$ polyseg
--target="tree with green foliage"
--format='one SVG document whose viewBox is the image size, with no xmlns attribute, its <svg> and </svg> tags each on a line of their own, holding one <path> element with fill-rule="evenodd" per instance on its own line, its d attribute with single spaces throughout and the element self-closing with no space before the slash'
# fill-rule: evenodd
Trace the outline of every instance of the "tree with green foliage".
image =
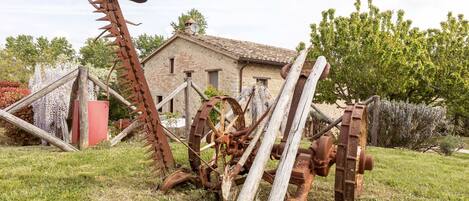
<svg viewBox="0 0 469 201">
<path fill-rule="evenodd" d="M 5 80 L 25 82 L 29 81 L 29 77 L 32 73 L 32 70 L 35 65 L 53 65 L 65 58 L 67 60 L 73 60 L 75 56 L 75 52 L 71 45 L 66 38 L 60 37 L 55 37 L 50 41 L 45 37 L 40 37 L 35 40 L 31 35 L 19 35 L 15 37 L 10 36 L 6 38 L 5 48 L 0 51 L 0 65 L 1 69 L 6 69 L 0 72 L 0 79 Z"/>
<path fill-rule="evenodd" d="M 139 58 L 143 58 L 147 56 L 152 52 L 157 49 L 160 45 L 164 43 L 165 39 L 164 36 L 160 35 L 149 35 L 145 34 L 140 35 L 136 38 L 133 39 L 136 48 L 139 52 Z"/>
<path fill-rule="evenodd" d="M 5 50 L 7 54 L 6 55 L 10 56 L 10 59 L 23 62 L 24 64 L 29 66 L 33 66 L 36 64 L 39 53 L 39 52 L 32 36 L 28 35 L 18 35 L 17 37 L 13 37 L 11 36 L 6 38 Z"/>
<path fill-rule="evenodd" d="M 431 29 L 427 31 L 428 37 L 428 51 L 430 54 L 433 62 L 437 68 L 435 69 L 434 78 L 435 82 L 432 86 L 437 93 L 437 95 L 433 98 L 443 100 L 442 104 L 446 105 L 449 111 L 449 113 L 455 115 L 456 119 L 459 116 L 469 118 L 469 24 L 467 20 L 465 20 L 463 15 L 458 15 L 456 19 L 451 12 L 449 13 L 446 21 L 442 22 L 440 29 Z"/>
<path fill-rule="evenodd" d="M 50 41 L 45 37 L 39 37 L 38 39 L 37 37 L 36 48 L 37 48 L 39 53 L 38 55 L 37 62 L 39 63 L 48 64 L 52 65 L 56 63 L 61 55 L 68 59 L 70 61 L 74 58 L 75 54 L 75 50 L 73 49 L 71 44 L 70 44 L 66 38 L 62 37 L 55 37 L 51 40 Z"/>
<path fill-rule="evenodd" d="M 11 81 L 25 83 L 29 80 L 29 78 L 32 73 L 32 68 L 27 66 L 23 62 L 19 60 L 13 59 L 14 58 L 11 54 L 11 53 L 4 50 L 0 50 L 0 81 L 6 81 L 4 80 Z"/>
<path fill-rule="evenodd" d="M 110 42 L 109 40 L 101 38 L 102 39 L 95 40 L 92 38 L 86 39 L 86 41 L 84 46 L 80 48 L 79 53 L 80 51 L 80 56 L 79 60 L 82 65 L 86 65 L 89 64 L 96 68 L 110 68 L 113 64 L 116 57 L 113 47 L 108 45 Z"/>
<path fill-rule="evenodd" d="M 396 18 L 390 10 L 382 12 L 369 1 L 368 7 L 370 11 L 360 13 L 360 1 L 355 2 L 356 11 L 348 17 L 336 17 L 334 9 L 330 9 L 322 13 L 324 19 L 318 24 L 312 24 L 311 43 L 313 45 L 308 58 L 313 59 L 320 55 L 325 55 L 332 67 L 329 78 L 319 84 L 316 100 L 330 103 L 334 103 L 338 100 L 344 100 L 348 102 L 357 102 L 375 94 L 389 100 L 400 100 L 415 103 L 423 103 L 430 104 L 435 102 L 436 90 L 431 86 L 434 82 L 435 67 L 427 50 L 427 39 L 425 33 L 416 28 L 411 28 L 411 20 L 404 20 L 404 11 L 398 10 Z"/>
<path fill-rule="evenodd" d="M 193 8 L 185 13 L 183 13 L 179 16 L 177 21 L 175 22 L 171 22 L 171 26 L 173 27 L 174 32 L 183 32 L 185 29 L 185 24 L 189 19 L 193 19 L 198 25 L 198 34 L 205 34 L 206 30 L 208 26 L 205 18 L 202 13 L 197 10 L 198 9 Z"/>
</svg>

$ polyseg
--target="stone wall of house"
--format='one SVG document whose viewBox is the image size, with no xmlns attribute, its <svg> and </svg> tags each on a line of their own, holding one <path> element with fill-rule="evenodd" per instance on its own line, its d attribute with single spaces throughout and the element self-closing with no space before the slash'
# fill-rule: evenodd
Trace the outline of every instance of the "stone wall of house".
<svg viewBox="0 0 469 201">
<path fill-rule="evenodd" d="M 267 86 L 273 97 L 275 97 L 279 92 L 283 82 L 285 80 L 281 77 L 280 72 L 281 67 L 277 66 L 261 64 L 248 64 L 243 70 L 242 75 L 243 73 L 242 84 L 243 88 L 252 86 L 256 83 L 257 79 L 267 79 Z"/>
<path fill-rule="evenodd" d="M 161 96 L 165 97 L 173 91 L 178 86 L 183 83 L 186 76 L 185 71 L 192 71 L 192 79 L 203 91 L 208 85 L 208 70 L 219 70 L 219 89 L 224 92 L 230 95 L 238 95 L 239 73 L 237 62 L 233 59 L 222 54 L 183 39 L 177 38 L 161 50 L 144 64 L 145 76 L 149 85 L 153 98 L 157 101 L 156 97 Z M 190 95 L 191 105 L 191 114 L 194 115 L 201 104 L 201 99 L 197 93 L 191 89 Z M 174 99 L 174 111 L 184 115 L 184 93 L 180 92 Z M 174 73 L 170 73 L 170 58 L 174 58 Z M 169 103 L 163 107 L 163 112 L 169 112 Z"/>
</svg>

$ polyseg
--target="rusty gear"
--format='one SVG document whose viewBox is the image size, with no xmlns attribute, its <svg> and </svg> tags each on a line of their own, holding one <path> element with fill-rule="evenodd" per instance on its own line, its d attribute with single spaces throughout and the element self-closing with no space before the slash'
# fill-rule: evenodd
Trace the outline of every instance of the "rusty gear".
<svg viewBox="0 0 469 201">
<path fill-rule="evenodd" d="M 367 119 L 366 106 L 359 104 L 347 106 L 344 113 L 341 128 L 339 140 L 337 147 L 335 185 L 335 201 L 348 201 L 353 200 L 361 193 L 363 186 L 363 174 L 361 173 L 360 166 L 362 166 L 364 171 L 365 168 L 371 170 L 373 165 L 371 157 L 365 155 L 366 142 L 367 136 Z"/>
</svg>

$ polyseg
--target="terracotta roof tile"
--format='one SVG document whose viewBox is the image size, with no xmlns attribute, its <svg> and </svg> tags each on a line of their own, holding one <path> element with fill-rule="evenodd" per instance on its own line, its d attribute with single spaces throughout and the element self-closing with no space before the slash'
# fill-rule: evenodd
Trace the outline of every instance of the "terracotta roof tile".
<svg viewBox="0 0 469 201">
<path fill-rule="evenodd" d="M 248 61 L 250 60 L 260 62 L 289 63 L 297 54 L 296 51 L 291 50 L 267 45 L 265 45 L 247 41 L 236 40 L 225 38 L 207 35 L 188 35 L 184 34 L 184 36 L 191 36 L 189 37 L 200 41 L 230 53 L 239 58 L 239 60 L 244 60 Z"/>
</svg>

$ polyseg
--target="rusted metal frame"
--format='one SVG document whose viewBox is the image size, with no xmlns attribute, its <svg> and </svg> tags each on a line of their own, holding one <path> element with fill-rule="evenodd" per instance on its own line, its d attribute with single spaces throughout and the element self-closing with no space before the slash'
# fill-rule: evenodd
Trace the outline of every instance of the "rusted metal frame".
<svg viewBox="0 0 469 201">
<path fill-rule="evenodd" d="M 190 155 L 199 154 L 200 146 L 205 126 L 210 117 L 209 116 L 210 112 L 214 109 L 217 103 L 225 101 L 229 103 L 234 113 L 238 118 L 234 119 L 235 122 L 234 127 L 239 130 L 244 128 L 244 119 L 243 112 L 241 106 L 237 103 L 235 99 L 229 97 L 217 96 L 218 97 L 213 97 L 208 101 L 204 103 L 198 111 L 191 126 L 191 131 L 189 137 L 189 145 L 193 151 L 189 151 L 190 164 L 193 171 L 198 172 L 203 185 L 207 188 L 213 189 L 221 187 L 219 181 L 208 181 L 207 179 L 209 172 L 200 166 L 200 162 Z M 237 151 L 235 150 L 229 151 L 233 148 L 229 146 L 225 146 L 226 152 L 222 151 L 219 156 L 218 152 L 220 148 L 221 150 L 224 142 L 215 142 L 215 148 L 217 153 L 216 157 L 212 162 L 217 164 L 218 156 L 225 157 L 226 154 L 234 156 L 231 158 L 234 159 Z M 223 175 L 217 171 L 216 171 L 219 175 Z M 227 143 L 236 143 L 235 141 Z M 236 146 L 233 149 L 237 149 Z"/>
<path fill-rule="evenodd" d="M 335 120 L 325 128 L 316 134 L 311 137 L 313 140 L 318 138 L 340 123 L 342 122 L 343 117 L 341 116 Z M 376 95 L 369 98 L 361 103 L 359 104 L 366 105 L 367 105 L 371 103 L 371 102 L 375 100 Z"/>
<path fill-rule="evenodd" d="M 355 184 L 355 176 L 356 160 L 359 134 L 359 126 L 362 116 L 355 114 L 363 111 L 363 106 L 360 108 L 355 108 L 355 106 L 348 106 L 345 111 L 342 117 L 343 121 L 341 127 L 341 133 L 337 147 L 336 166 L 336 172 L 334 189 L 335 189 L 335 201 L 352 200 L 354 199 Z"/>
<path fill-rule="evenodd" d="M 189 145 L 195 150 L 200 149 L 200 145 L 205 128 L 206 122 L 209 117 L 210 111 L 212 111 L 216 104 L 221 101 L 226 101 L 230 104 L 232 109 L 235 114 L 240 115 L 236 120 L 235 128 L 239 129 L 244 127 L 244 116 L 242 116 L 242 108 L 238 104 L 233 98 L 216 96 L 204 103 L 197 113 L 192 124 L 191 128 L 191 132 L 189 138 Z M 200 165 L 197 161 L 191 160 L 191 166 L 193 170 L 197 170 L 199 165 Z M 189 157 L 191 154 L 189 152 Z"/>
<path fill-rule="evenodd" d="M 283 143 L 287 141 L 289 133 L 291 129 L 293 121 L 296 115 L 296 111 L 298 107 L 299 102 L 307 79 L 307 75 L 301 74 L 299 78 L 295 87 L 295 88 L 291 102 L 286 125 L 283 133 L 283 137 L 281 141 Z"/>
<path fill-rule="evenodd" d="M 202 159 L 200 155 L 195 152 L 195 150 L 194 150 L 187 144 L 180 139 L 180 138 L 167 128 L 163 126 L 162 125 L 163 129 L 165 129 L 166 130 L 168 134 L 172 136 L 172 138 L 184 145 L 184 146 L 189 149 L 188 150 L 195 154 L 196 156 L 197 157 L 206 165 L 210 167 L 213 171 L 218 172 L 210 166 L 209 163 Z"/>
<path fill-rule="evenodd" d="M 152 156 L 158 168 L 165 170 L 174 166 L 174 160 L 167 140 L 163 132 L 156 107 L 153 103 L 153 100 L 149 92 L 149 89 L 144 77 L 143 72 L 134 47 L 131 42 L 131 38 L 127 28 L 126 23 L 118 3 L 116 0 L 112 0 L 108 1 L 96 1 L 91 4 L 97 8 L 97 12 L 101 12 L 107 15 L 101 20 L 110 21 L 111 24 L 103 28 L 108 30 L 111 34 L 109 36 L 117 38 L 114 43 L 119 47 L 117 54 L 127 72 L 123 76 L 124 79 L 131 84 L 131 88 L 133 91 L 132 101 L 138 105 L 137 109 L 143 114 L 140 116 L 144 121 L 146 125 L 148 142 L 151 146 Z"/>
<path fill-rule="evenodd" d="M 233 115 L 233 111 L 231 110 L 228 112 L 224 114 L 229 118 Z M 211 131 L 207 132 L 202 138 L 203 139 L 207 138 L 205 137 L 207 136 L 213 132 Z M 245 114 L 246 109 L 249 105 L 249 103 L 246 103 L 245 108 L 243 111 L 243 114 Z M 215 107 L 215 111 L 217 111 L 217 113 L 221 115 L 221 111 L 217 110 L 219 109 Z M 243 99 L 240 97 L 239 96 L 236 100 L 238 101 Z M 214 126 L 218 128 L 220 126 L 219 122 L 218 124 Z M 231 123 L 230 120 L 229 121 L 226 117 L 225 121 L 228 121 L 226 122 Z M 252 96 L 254 93 L 254 91 L 252 91 L 251 94 Z M 240 101 L 239 104 L 243 104 L 242 100 L 241 103 Z"/>
</svg>

